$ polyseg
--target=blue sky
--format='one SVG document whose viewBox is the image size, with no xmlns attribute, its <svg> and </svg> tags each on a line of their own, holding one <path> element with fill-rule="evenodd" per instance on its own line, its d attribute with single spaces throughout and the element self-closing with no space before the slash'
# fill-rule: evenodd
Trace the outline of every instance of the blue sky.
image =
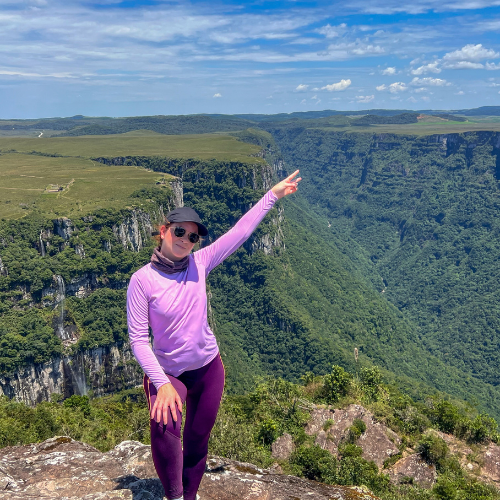
<svg viewBox="0 0 500 500">
<path fill-rule="evenodd" d="M 254 2 L 209 1 L 104 0 L 90 1 L 64 0 L 0 0 L 0 118 L 20 118 L 83 115 L 100 116 L 211 113 L 274 113 L 327 109 L 352 110 L 376 108 L 435 109 L 458 109 L 500 104 L 500 0 L 423 0 L 279 1 L 258 0 Z"/>
</svg>

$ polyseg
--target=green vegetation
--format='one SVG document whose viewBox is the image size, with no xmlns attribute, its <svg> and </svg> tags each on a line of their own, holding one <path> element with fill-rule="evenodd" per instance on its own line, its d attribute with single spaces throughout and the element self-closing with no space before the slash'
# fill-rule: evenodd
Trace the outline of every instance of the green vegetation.
<svg viewBox="0 0 500 500">
<path fill-rule="evenodd" d="M 461 370 L 465 386 L 479 379 L 491 384 L 478 398 L 482 403 L 494 399 L 500 381 L 497 368 L 499 363 L 498 286 L 499 232 L 498 223 L 499 169 L 498 134 L 488 132 L 429 137 L 340 133 L 323 131 L 274 129 L 273 133 L 288 164 L 301 169 L 304 180 L 301 190 L 315 211 L 331 224 L 331 230 L 338 239 L 346 241 L 345 252 L 372 269 L 364 275 L 416 325 L 419 342 L 440 360 Z M 437 376 L 432 383 L 440 387 Z"/>
<path fill-rule="evenodd" d="M 132 205 L 134 201 L 131 196 L 137 189 L 163 184 L 169 180 L 170 176 L 159 175 L 133 166 L 106 166 L 89 159 L 70 157 L 50 157 L 26 154 L 0 154 L 0 219 L 15 219 L 26 216 L 29 212 L 39 212 L 48 217 L 80 217 L 100 209 L 118 209 Z"/>
<path fill-rule="evenodd" d="M 314 216 L 306 201 L 285 199 L 285 217 L 280 223 L 278 208 L 273 210 L 246 245 L 210 274 L 209 280 L 213 320 L 229 375 L 229 391 L 240 392 L 253 388 L 254 376 L 271 374 L 296 381 L 305 370 L 324 375 L 332 363 L 354 370 L 353 348 L 358 347 L 360 354 L 360 367 L 368 370 L 373 362 L 396 375 L 393 380 L 417 392 L 432 387 L 468 400 L 479 399 L 482 408 L 495 416 L 500 414 L 500 403 L 495 390 L 474 378 L 464 379 L 461 367 L 449 368 L 445 361 L 426 352 L 417 338 L 415 327 L 366 281 L 369 274 L 380 286 L 381 280 L 373 263 L 363 250 L 353 256 L 350 240 L 327 229 L 325 219 Z M 58 235 L 51 217 L 35 211 L 21 220 L 0 223 L 1 258 L 9 274 L 0 277 L 3 334 L 11 352 L 12 362 L 4 364 L 6 372 L 33 359 L 18 340 L 22 337 L 21 329 L 11 317 L 24 314 L 33 304 L 42 324 L 53 328 L 60 309 L 53 308 L 55 297 L 44 299 L 44 292 L 54 294 L 56 276 L 61 276 L 66 284 L 85 276 L 98 290 L 84 298 L 71 297 L 66 300 L 65 326 L 75 330 L 78 341 L 72 348 L 78 350 L 126 341 L 123 291 L 105 288 L 124 288 L 131 273 L 149 260 L 152 244 L 146 233 L 142 234 L 143 250 L 133 253 L 117 240 L 117 228 L 137 211 L 153 223 L 159 220 L 161 208 L 172 204 L 170 190 L 160 184 L 124 194 L 128 208 L 99 210 L 82 215 L 76 210 L 71 213 L 74 230 L 65 240 Z M 227 230 L 263 193 L 261 189 L 270 175 L 269 167 L 261 163 L 173 159 L 161 156 L 131 155 L 124 157 L 127 166 L 116 167 L 97 164 L 101 169 L 142 167 L 159 173 L 144 172 L 158 179 L 166 174 L 182 176 L 185 203 L 194 207 L 206 221 L 210 221 L 210 242 Z M 89 153 L 92 137 L 48 139 L 42 143 L 62 152 L 60 144 L 84 144 Z M 245 135 L 277 157 L 271 137 L 263 131 L 247 131 Z M 60 341 L 54 337 L 53 343 L 46 342 L 37 359 L 47 359 L 61 351 Z M 261 249 L 265 240 L 274 242 L 274 248 L 265 254 Z M 106 137 L 98 140 L 116 145 L 124 138 Z M 307 194 L 308 182 L 315 181 L 315 174 L 311 172 L 301 188 Z M 360 374 L 369 390 L 369 373 L 362 370 Z M 332 379 L 331 402 L 335 396 L 334 385 L 341 382 Z M 253 147 L 229 137 L 230 143 Z M 354 142 L 365 136 L 348 134 Z M 41 256 L 40 237 L 47 255 Z M 353 142 L 356 148 L 367 147 L 364 143 Z M 33 337 L 46 335 L 41 328 Z M 107 185 L 95 190 L 96 197 Z M 97 200 L 89 198 L 89 208 Z M 28 142 L 19 139 L 18 147 Z M 45 160 L 45 156 L 27 155 Z"/>
<path fill-rule="evenodd" d="M 0 120 L 0 135 L 11 135 L 15 133 L 23 136 L 36 134 L 38 136 L 42 131 L 44 136 L 54 133 L 73 136 L 86 135 L 99 135 L 120 134 L 146 129 L 158 133 L 171 135 L 186 134 L 197 134 L 215 132 L 225 132 L 243 129 L 248 127 L 251 123 L 240 118 L 227 116 L 213 117 L 205 115 L 155 116 L 120 118 L 88 117 L 78 115 L 70 118 L 59 118 L 32 120 Z"/>
<path fill-rule="evenodd" d="M 316 437 L 307 435 L 304 430 L 314 404 L 325 403 L 327 377 L 303 377 L 306 385 L 296 385 L 281 379 L 271 378 L 261 381 L 253 391 L 243 396 L 225 396 L 209 444 L 209 453 L 266 467 L 272 464 L 271 449 L 272 443 L 285 432 L 292 436 L 296 448 L 289 460 L 277 460 L 285 472 L 331 484 L 367 486 L 384 500 L 427 499 L 499 500 L 500 496 L 497 490 L 482 483 L 462 469 L 456 457 L 451 455 L 445 442 L 437 436 L 434 429 L 442 430 L 436 418 L 436 408 L 444 404 L 465 421 L 472 422 L 475 417 L 472 410 L 465 411 L 449 401 L 435 398 L 428 399 L 425 404 L 416 402 L 393 386 L 384 384 L 381 380 L 367 392 L 362 388 L 367 386 L 353 374 L 346 373 L 349 382 L 345 393 L 334 407 L 341 408 L 353 403 L 362 404 L 374 414 L 378 421 L 390 427 L 402 437 L 401 450 L 414 449 L 423 459 L 437 467 L 438 481 L 432 489 L 426 490 L 414 485 L 391 485 L 387 476 L 379 471 L 375 463 L 365 460 L 356 441 L 367 429 L 363 420 L 355 419 L 345 441 L 340 443 L 338 459 L 314 443 Z M 0 397 L 0 446 L 34 443 L 59 434 L 89 443 L 104 452 L 126 439 L 133 439 L 149 444 L 149 418 L 145 397 L 142 389 L 134 389 L 103 398 L 90 399 L 86 396 L 72 396 L 62 402 L 59 395 L 54 395 L 52 401 L 39 404 L 35 409 Z M 498 439 L 496 426 L 485 439 Z M 407 425 L 411 422 L 426 422 L 420 427 Z M 378 395 L 376 402 L 372 401 L 374 389 Z M 334 366 L 330 373 L 337 373 L 340 367 Z M 372 373 L 381 373 L 375 366 Z"/>
<path fill-rule="evenodd" d="M 184 158 L 213 159 L 233 161 L 249 160 L 250 156 L 259 152 L 260 148 L 241 142 L 230 136 L 213 134 L 172 136 L 168 136 L 157 134 L 133 134 L 105 137 L 90 136 L 38 139 L 8 138 L 0 138 L 0 153 L 15 152 L 27 154 L 40 154 L 52 156 L 80 157 L 84 158 L 142 156 L 158 156 L 174 158 Z M 251 161 L 260 162 L 259 158 Z"/>
<path fill-rule="evenodd" d="M 164 136 L 152 133 L 137 134 L 115 137 L 97 137 L 34 139 L 0 139 L 0 219 L 22 218 L 32 211 L 40 212 L 49 217 L 80 217 L 99 209 L 118 209 L 135 204 L 130 197 L 138 189 L 165 184 L 171 176 L 159 175 L 133 166 L 138 165 L 155 170 L 155 164 L 163 165 L 167 161 L 179 166 L 183 163 L 172 158 L 199 158 L 233 162 L 242 160 L 251 163 L 262 163 L 261 158 L 248 158 L 261 149 L 237 140 L 232 137 L 215 135 L 189 136 Z M 94 160 L 101 157 L 101 162 Z M 105 160 L 109 165 L 102 165 Z"/>
</svg>

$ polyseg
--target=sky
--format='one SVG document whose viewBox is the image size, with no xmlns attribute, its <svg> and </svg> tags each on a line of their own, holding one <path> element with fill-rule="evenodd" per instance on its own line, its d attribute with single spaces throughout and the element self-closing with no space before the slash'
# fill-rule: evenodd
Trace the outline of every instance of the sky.
<svg viewBox="0 0 500 500">
<path fill-rule="evenodd" d="M 234 2 L 229 0 L 192 1 L 132 0 L 0 0 L 0 118 L 32 118 L 81 115 L 92 116 L 123 116 L 216 113 L 276 113 L 330 109 L 355 110 L 379 108 L 402 109 L 461 109 L 500 104 L 500 0 L 427 0 L 273 1 L 263 0 Z"/>
</svg>

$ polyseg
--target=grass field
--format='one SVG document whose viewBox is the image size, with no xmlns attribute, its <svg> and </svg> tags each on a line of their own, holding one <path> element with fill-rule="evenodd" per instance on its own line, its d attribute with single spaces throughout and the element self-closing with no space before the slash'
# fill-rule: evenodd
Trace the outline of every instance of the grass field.
<svg viewBox="0 0 500 500">
<path fill-rule="evenodd" d="M 317 129 L 335 131 L 370 133 L 387 133 L 409 135 L 425 135 L 440 134 L 461 133 L 469 131 L 500 131 L 500 122 L 459 122 L 439 121 L 434 122 L 426 121 L 421 123 L 409 124 L 387 125 L 353 126 L 349 127 L 311 127 Z"/>
<path fill-rule="evenodd" d="M 100 208 L 122 208 L 137 201 L 129 198 L 132 193 L 140 188 L 153 186 L 164 178 L 168 180 L 170 176 L 148 171 L 140 167 L 122 166 L 108 166 L 82 158 L 55 158 L 13 153 L 0 155 L 0 218 L 10 219 L 22 217 L 34 208 L 50 216 L 80 216 Z"/>
<path fill-rule="evenodd" d="M 137 156 L 165 156 L 177 158 L 190 158 L 230 160 L 260 163 L 262 159 L 249 156 L 260 151 L 259 147 L 241 142 L 232 137 L 217 134 L 170 136 L 140 130 L 125 134 L 110 136 L 90 136 L 59 138 L 0 138 L 0 218 L 10 219 L 22 217 L 30 211 L 36 209 L 52 216 L 68 216 L 83 215 L 99 208 L 120 208 L 137 201 L 128 199 L 133 192 L 143 187 L 154 186 L 156 182 L 169 177 L 137 167 L 125 166 L 107 166 L 90 159 L 96 157 Z M 60 156 L 41 156 L 33 152 Z"/>
<path fill-rule="evenodd" d="M 66 137 L 54 138 L 0 138 L 0 152 L 6 152 L 13 151 L 26 153 L 35 152 L 85 158 L 127 156 L 131 155 L 148 156 L 165 156 L 179 158 L 215 159 L 227 161 L 248 161 L 250 156 L 259 152 L 260 147 L 242 142 L 231 136 L 216 134 L 182 135 L 169 136 L 147 131 L 136 131 L 119 135 Z M 258 158 L 252 158 L 252 162 L 256 163 L 263 161 Z"/>
</svg>

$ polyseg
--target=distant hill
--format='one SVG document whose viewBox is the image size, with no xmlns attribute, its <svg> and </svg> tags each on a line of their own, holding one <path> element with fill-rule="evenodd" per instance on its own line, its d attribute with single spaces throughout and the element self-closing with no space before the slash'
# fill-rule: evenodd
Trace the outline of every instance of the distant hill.
<svg viewBox="0 0 500 500">
<path fill-rule="evenodd" d="M 115 118 L 105 117 L 89 117 L 81 115 L 65 118 L 50 118 L 23 120 L 0 120 L 0 136 L 37 136 L 44 131 L 44 136 L 53 135 L 68 136 L 120 134 L 142 129 L 168 135 L 196 134 L 220 132 L 232 132 L 246 129 L 250 127 L 267 127 L 273 123 L 286 123 L 290 126 L 294 124 L 300 125 L 305 121 L 311 126 L 321 126 L 325 122 L 328 127 L 339 123 L 357 125 L 414 123 L 409 116 L 422 114 L 436 116 L 447 120 L 464 121 L 464 116 L 477 117 L 493 117 L 500 116 L 500 106 L 486 106 L 481 108 L 458 110 L 436 110 L 376 109 L 343 111 L 337 110 L 330 110 L 269 114 L 239 114 L 231 115 L 215 114 L 148 116 Z M 356 117 L 361 117 L 362 121 L 356 121 Z M 388 121 L 380 120 L 384 116 Z M 365 117 L 378 117 L 378 119 Z M 317 124 L 313 122 L 320 120 Z"/>
</svg>

